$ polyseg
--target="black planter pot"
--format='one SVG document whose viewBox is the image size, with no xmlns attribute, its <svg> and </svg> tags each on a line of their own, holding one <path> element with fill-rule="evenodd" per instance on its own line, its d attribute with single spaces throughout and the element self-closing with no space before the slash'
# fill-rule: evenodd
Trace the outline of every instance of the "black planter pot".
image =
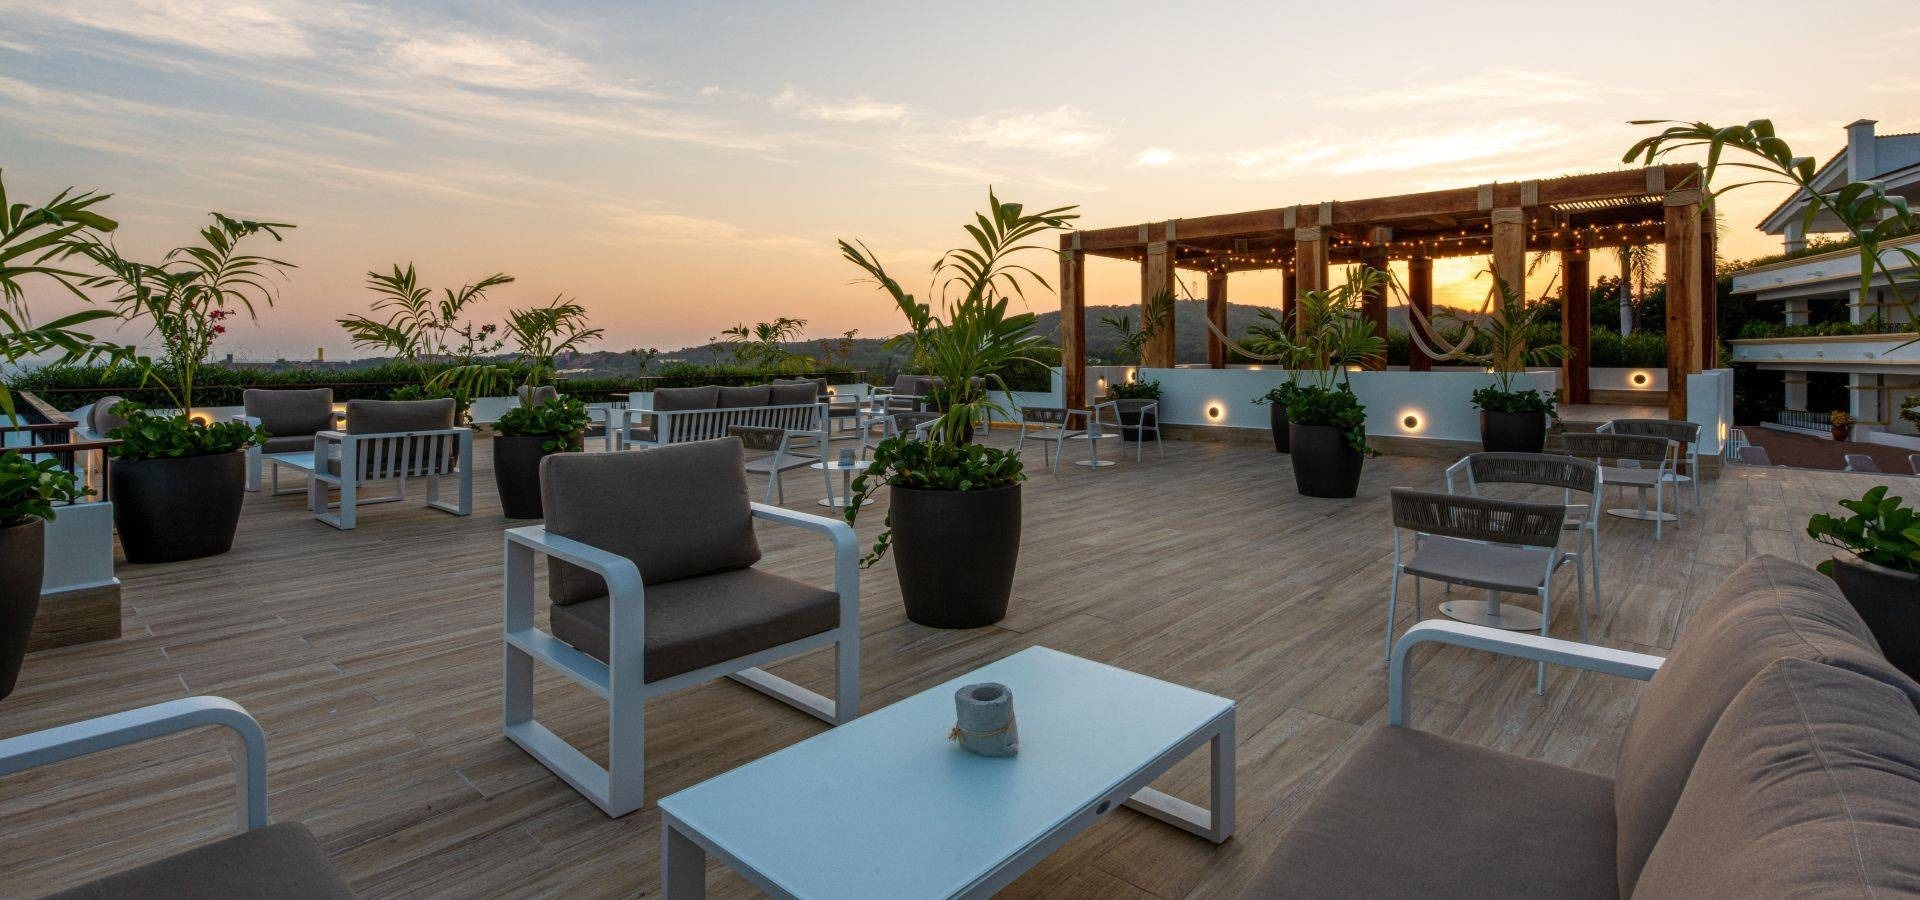
<svg viewBox="0 0 1920 900">
<path fill-rule="evenodd" d="M 1005 616 L 1018 557 L 1022 516 L 1020 485 L 976 491 L 947 491 L 892 487 L 891 496 L 892 548 L 907 618 L 916 623 L 937 628 L 974 628 L 994 624 Z"/>
<path fill-rule="evenodd" d="M 540 462 L 554 452 L 541 449 L 550 438 L 542 435 L 524 436 L 496 435 L 493 439 L 493 463 L 494 477 L 504 516 L 510 519 L 537 519 L 543 517 L 540 477 Z M 574 436 L 571 442 L 575 451 L 582 447 L 581 437 Z"/>
<path fill-rule="evenodd" d="M 19 524 L 0 528 L 0 700 L 9 696 L 14 689 L 29 641 L 38 606 L 43 578 L 44 556 L 44 522 L 36 517 Z"/>
<path fill-rule="evenodd" d="M 219 555 L 231 549 L 244 500 L 245 460 L 243 451 L 203 456 L 114 461 L 109 470 L 115 524 L 127 561 L 136 564 L 170 562 Z"/>
<path fill-rule="evenodd" d="M 1144 439 L 1144 431 L 1139 427 L 1142 423 L 1144 410 L 1122 408 L 1117 412 L 1121 426 L 1121 435 L 1124 441 L 1137 442 Z"/>
<path fill-rule="evenodd" d="M 1843 553 L 1833 556 L 1833 578 L 1848 601 L 1859 614 L 1880 645 L 1883 652 L 1891 663 L 1909 676 L 1920 678 L 1920 575 L 1901 572 Z"/>
<path fill-rule="evenodd" d="M 1348 444 L 1344 431 L 1334 426 L 1290 424 L 1290 430 L 1291 461 L 1298 491 L 1303 496 L 1323 498 L 1351 498 L 1356 496 L 1365 457 Z"/>
<path fill-rule="evenodd" d="M 1270 420 L 1275 452 L 1290 453 L 1290 424 L 1287 410 L 1285 405 L 1276 402 L 1270 404 Z"/>
<path fill-rule="evenodd" d="M 1492 452 L 1517 452 L 1540 453 L 1544 448 L 1547 429 L 1547 417 L 1544 413 L 1483 411 L 1479 414 L 1483 448 Z"/>
</svg>

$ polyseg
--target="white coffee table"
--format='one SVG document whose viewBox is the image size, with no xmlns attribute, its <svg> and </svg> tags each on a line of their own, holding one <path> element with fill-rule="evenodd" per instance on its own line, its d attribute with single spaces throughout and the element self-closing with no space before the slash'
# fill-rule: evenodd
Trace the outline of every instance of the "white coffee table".
<svg viewBox="0 0 1920 900">
<path fill-rule="evenodd" d="M 817 501 L 818 505 L 833 508 L 844 508 L 852 501 L 851 482 L 856 472 L 864 472 L 870 465 L 871 460 L 857 459 L 845 464 L 836 458 L 810 464 L 812 469 L 823 471 L 826 481 L 827 496 Z M 842 489 L 839 498 L 833 495 L 831 472 L 841 472 Z M 861 506 L 870 505 L 874 502 L 871 497 L 861 500 Z"/>
<path fill-rule="evenodd" d="M 662 882 L 668 899 L 703 897 L 705 855 L 711 852 L 752 883 L 775 897 L 867 898 L 988 897 L 1116 807 L 1127 806 L 1218 843 L 1230 837 L 1234 823 L 1234 704 L 1230 700 L 1036 646 L 658 801 L 662 816 Z M 974 756 L 946 738 L 954 719 L 953 693 L 962 685 L 987 681 L 1006 684 L 1013 692 L 1020 742 L 1019 756 L 999 759 Z M 1210 810 L 1147 788 L 1148 783 L 1209 742 L 1212 768 Z"/>
</svg>

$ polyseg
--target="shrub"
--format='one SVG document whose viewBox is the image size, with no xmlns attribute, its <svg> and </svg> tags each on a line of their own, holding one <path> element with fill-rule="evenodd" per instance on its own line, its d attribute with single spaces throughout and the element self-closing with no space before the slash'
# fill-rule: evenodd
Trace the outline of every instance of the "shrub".
<svg viewBox="0 0 1920 900">
<path fill-rule="evenodd" d="M 13 526 L 35 518 L 51 521 L 55 516 L 54 505 L 74 502 L 90 492 L 87 488 L 79 486 L 75 475 L 61 468 L 57 460 L 50 458 L 34 460 L 16 452 L 0 453 L 0 526 Z"/>
<path fill-rule="evenodd" d="M 126 424 L 112 430 L 107 436 L 122 442 L 106 451 L 113 459 L 122 460 L 193 457 L 235 452 L 267 439 L 267 433 L 258 427 L 234 421 L 202 423 L 177 415 L 156 415 L 134 404 L 122 402 L 113 410 L 126 419 Z"/>
</svg>

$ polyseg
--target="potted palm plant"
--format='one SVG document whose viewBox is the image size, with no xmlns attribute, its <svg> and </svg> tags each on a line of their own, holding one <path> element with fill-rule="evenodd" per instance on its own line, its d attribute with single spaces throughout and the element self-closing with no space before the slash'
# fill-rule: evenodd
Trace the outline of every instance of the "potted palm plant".
<svg viewBox="0 0 1920 900">
<path fill-rule="evenodd" d="M 1426 315 L 1409 303 L 1414 325 L 1409 331 L 1411 340 L 1433 358 L 1452 360 L 1490 370 L 1496 382 L 1473 392 L 1472 403 L 1479 411 L 1483 449 L 1488 451 L 1538 453 L 1544 449 L 1549 419 L 1558 420 L 1555 395 L 1532 389 L 1516 389 L 1513 380 L 1531 365 L 1553 365 L 1565 359 L 1572 351 L 1565 344 L 1530 345 L 1531 328 L 1540 318 L 1544 307 L 1528 305 L 1522 294 L 1489 269 L 1481 274 L 1492 276 L 1493 286 L 1478 315 L 1465 319 L 1449 311 Z M 1455 319 L 1461 337 L 1450 345 L 1442 336 L 1437 319 Z"/>
<path fill-rule="evenodd" d="M 428 388 L 451 391 L 455 396 L 478 397 L 517 388 L 518 403 L 500 416 L 493 441 L 493 474 L 506 518 L 540 518 L 543 514 L 539 477 L 541 461 L 549 454 L 581 450 L 583 434 L 590 421 L 584 402 L 574 398 L 561 398 L 553 387 L 558 357 L 602 336 L 604 329 L 589 327 L 586 311 L 580 303 L 559 297 L 545 305 L 510 311 L 504 331 L 516 350 L 511 362 L 475 362 L 444 369 L 429 382 Z"/>
<path fill-rule="evenodd" d="M 1920 679 L 1920 516 L 1899 497 L 1889 497 L 1887 485 L 1871 487 L 1859 500 L 1843 499 L 1837 503 L 1851 515 L 1845 517 L 1821 514 L 1810 517 L 1807 534 L 1842 551 L 1818 565 L 1819 570 L 1833 579 L 1878 641 L 1888 660 L 1909 675 Z"/>
<path fill-rule="evenodd" d="M 1299 391 L 1298 375 L 1293 354 L 1298 348 L 1285 321 L 1270 310 L 1262 308 L 1258 313 L 1259 320 L 1247 328 L 1247 336 L 1237 349 L 1248 358 L 1271 359 L 1280 362 L 1286 374 L 1284 382 L 1252 401 L 1256 404 L 1269 406 L 1270 428 L 1276 452 L 1285 453 L 1290 451 L 1290 421 L 1287 410 Z"/>
<path fill-rule="evenodd" d="M 0 700 L 8 696 L 14 689 L 36 616 L 43 579 L 45 522 L 55 518 L 54 505 L 73 502 L 86 494 L 73 473 L 63 470 L 54 459 L 33 460 L 18 452 L 0 453 Z"/>
<path fill-rule="evenodd" d="M 335 320 L 345 329 L 354 347 L 391 353 L 396 359 L 416 367 L 422 383 L 396 389 L 390 399 L 398 400 L 453 398 L 458 421 L 467 421 L 472 397 L 446 388 L 428 386 L 440 368 L 470 365 L 505 346 L 494 323 L 481 324 L 468 317 L 468 308 L 482 302 L 490 289 L 515 282 L 513 277 L 499 272 L 455 289 L 445 287 L 436 301 L 431 288 L 421 286 L 414 266 L 410 261 L 404 269 L 395 263 L 390 273 L 366 272 L 366 286 L 376 295 L 371 310 L 385 318 L 355 314 Z"/>
<path fill-rule="evenodd" d="M 214 223 L 200 230 L 201 243 L 172 249 L 158 265 L 125 259 L 109 242 L 95 241 L 84 250 L 105 272 L 86 279 L 87 285 L 116 291 L 110 302 L 126 322 L 146 320 L 162 345 L 163 365 L 149 367 L 150 378 L 161 386 L 176 408 L 164 416 L 123 404 L 128 423 L 107 435 L 122 442 L 108 451 L 116 461 L 110 475 L 116 528 L 129 563 L 167 562 L 215 555 L 231 549 L 244 497 L 244 449 L 268 436 L 258 428 L 232 422 L 208 422 L 193 413 L 195 377 L 215 342 L 240 309 L 257 319 L 256 304 L 271 306 L 276 295 L 273 279 L 293 266 L 281 260 L 239 252 L 242 241 L 261 233 L 278 240 L 291 225 L 235 219 L 215 212 Z"/>
<path fill-rule="evenodd" d="M 1385 338 L 1374 333 L 1374 324 L 1358 314 L 1361 296 L 1385 288 L 1387 273 L 1366 266 L 1350 269 L 1343 284 L 1335 289 L 1305 292 L 1297 299 L 1299 331 L 1293 338 L 1290 369 L 1299 369 L 1302 377 L 1288 399 L 1289 441 L 1297 490 L 1306 497 L 1350 498 L 1356 495 L 1365 457 L 1377 455 L 1366 438 L 1366 410 L 1352 391 L 1348 371 L 1386 350 Z"/>
<path fill-rule="evenodd" d="M 932 627 L 967 628 L 989 625 L 1005 616 L 1019 551 L 1021 522 L 1020 483 L 1025 476 L 1018 454 L 970 442 L 974 424 L 990 411 L 1004 412 L 1008 390 L 999 373 L 1014 363 L 1030 362 L 1042 339 L 1032 333 L 1033 313 L 1008 314 L 1009 300 L 1023 295 L 1025 281 L 1047 286 L 1043 278 L 1015 260 L 1025 252 L 1046 250 L 1029 239 L 1067 226 L 1073 207 L 1027 213 L 1020 204 L 1000 202 L 990 189 L 988 210 L 967 227 L 977 246 L 950 250 L 936 265 L 931 294 L 938 294 L 939 311 L 904 291 L 864 245 L 840 241 L 841 253 L 892 299 L 908 321 L 909 330 L 899 338 L 939 381 L 933 400 L 940 413 L 922 440 L 909 433 L 882 441 L 867 468 L 854 482 L 845 517 L 854 522 L 865 500 L 884 485 L 891 490 L 886 524 L 862 565 L 871 567 L 892 547 L 903 600 L 909 620 Z"/>
</svg>

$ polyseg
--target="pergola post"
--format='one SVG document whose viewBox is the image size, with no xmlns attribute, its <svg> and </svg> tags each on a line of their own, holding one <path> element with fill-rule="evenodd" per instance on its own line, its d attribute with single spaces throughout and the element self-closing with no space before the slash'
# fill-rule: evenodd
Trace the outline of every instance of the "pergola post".
<svg viewBox="0 0 1920 900">
<path fill-rule="evenodd" d="M 1289 331 L 1296 330 L 1297 304 L 1299 287 L 1295 264 L 1291 263 L 1282 266 L 1281 317 Z"/>
<path fill-rule="evenodd" d="M 1387 301 L 1385 285 L 1378 288 L 1365 291 L 1362 297 L 1362 317 L 1374 324 L 1374 333 L 1384 341 L 1388 332 Z M 1386 245 L 1391 239 L 1391 228 L 1377 227 L 1370 232 L 1367 246 L 1361 252 L 1361 262 L 1363 266 L 1385 272 L 1390 264 Z M 1387 356 L 1384 352 L 1368 357 L 1364 363 L 1366 369 L 1375 371 L 1384 370 L 1387 364 Z"/>
<path fill-rule="evenodd" d="M 1208 320 L 1220 334 L 1226 333 L 1228 300 L 1227 273 L 1225 269 L 1209 270 L 1207 280 L 1206 312 Z M 1214 331 L 1209 330 L 1206 341 L 1208 365 L 1212 368 L 1219 369 L 1226 367 L 1226 345 Z"/>
<path fill-rule="evenodd" d="M 1296 291 L 1295 295 L 1326 290 L 1328 286 L 1328 247 L 1325 233 L 1321 227 L 1295 228 L 1296 251 L 1295 258 L 1295 273 Z M 1297 301 L 1293 326 L 1297 334 L 1301 327 L 1298 318 Z"/>
<path fill-rule="evenodd" d="M 1527 238 L 1525 211 L 1520 207 L 1493 209 L 1491 216 L 1491 245 L 1494 273 L 1501 286 L 1525 297 L 1526 242 Z"/>
<path fill-rule="evenodd" d="M 1163 292 L 1172 297 L 1175 284 L 1175 250 L 1170 241 L 1157 241 L 1149 244 L 1142 268 L 1141 309 L 1141 327 L 1146 328 L 1151 320 L 1154 297 Z M 1169 310 L 1167 318 L 1143 348 L 1143 364 L 1149 368 L 1172 368 L 1175 362 L 1176 339 L 1173 313 Z"/>
<path fill-rule="evenodd" d="M 1718 368 L 1717 287 L 1718 282 L 1716 221 L 1712 201 L 1708 199 L 1700 205 L 1701 279 L 1700 307 L 1701 371 Z"/>
<path fill-rule="evenodd" d="M 1665 194 L 1665 238 L 1664 253 L 1667 284 L 1666 333 L 1668 352 L 1668 418 L 1684 420 L 1688 417 L 1687 376 L 1700 370 L 1702 248 L 1701 233 L 1703 193 L 1698 190 L 1678 190 Z"/>
<path fill-rule="evenodd" d="M 1583 247 L 1571 247 L 1562 251 L 1562 274 L 1564 285 L 1564 301 L 1562 311 L 1562 341 L 1571 351 L 1563 363 L 1563 381 L 1566 402 L 1573 404 L 1591 403 L 1590 386 L 1591 347 L 1590 270 L 1589 251 Z"/>
<path fill-rule="evenodd" d="M 1410 330 L 1419 327 L 1418 320 L 1430 319 L 1432 311 L 1433 271 L 1432 258 L 1416 255 L 1408 260 L 1408 275 L 1407 286 L 1409 305 L 1421 315 L 1410 317 L 1409 324 Z M 1431 371 L 1433 359 L 1416 343 L 1410 341 L 1408 371 Z"/>
<path fill-rule="evenodd" d="M 1085 252 L 1080 249 L 1081 238 L 1078 231 L 1064 237 L 1060 258 L 1061 268 L 1058 289 L 1061 307 L 1059 326 L 1063 384 L 1063 405 L 1069 409 L 1085 409 L 1086 404 L 1085 279 Z"/>
</svg>

